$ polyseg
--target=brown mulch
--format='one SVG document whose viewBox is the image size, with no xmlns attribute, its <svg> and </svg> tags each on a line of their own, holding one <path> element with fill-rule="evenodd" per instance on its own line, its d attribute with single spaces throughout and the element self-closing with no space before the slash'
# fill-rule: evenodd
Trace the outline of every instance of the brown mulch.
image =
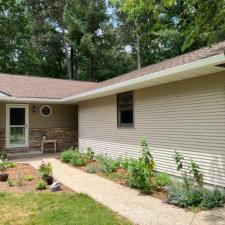
<svg viewBox="0 0 225 225">
<path fill-rule="evenodd" d="M 149 195 L 156 198 L 161 200 L 165 202 L 168 198 L 167 193 L 166 191 L 162 189 L 159 189 L 155 191 L 150 193 L 140 192 L 145 195 Z M 102 172 L 97 172 L 99 173 L 94 173 L 97 175 L 105 178 L 121 185 L 128 186 L 127 181 L 124 179 L 119 177 L 117 178 L 112 179 L 110 176 L 108 176 Z M 79 166 L 75 166 L 76 169 L 79 169 L 85 172 L 86 172 L 86 167 L 88 165 L 93 164 L 97 165 L 99 163 L 95 160 L 89 160 L 86 166 L 82 166 L 78 167 Z M 122 175 L 126 175 L 127 171 L 126 170 L 122 168 L 118 168 L 116 171 L 117 174 Z M 70 165 L 72 167 L 75 167 L 73 166 L 69 164 L 67 165 Z"/>
<path fill-rule="evenodd" d="M 15 168 L 10 168 L 5 172 L 9 174 L 9 179 L 13 179 L 14 181 L 20 176 L 24 178 L 25 176 L 32 176 L 34 179 L 31 181 L 27 181 L 24 179 L 23 178 L 22 185 L 20 186 L 15 186 L 9 187 L 8 183 L 6 182 L 0 182 L 0 192 L 13 192 L 17 193 L 30 192 L 51 192 L 50 188 L 48 185 L 46 190 L 36 190 L 36 186 L 39 180 L 40 181 L 41 180 L 38 174 L 38 171 L 34 168 L 28 164 L 21 163 L 17 163 Z M 61 190 L 58 192 L 72 192 L 74 191 L 61 183 Z"/>
</svg>

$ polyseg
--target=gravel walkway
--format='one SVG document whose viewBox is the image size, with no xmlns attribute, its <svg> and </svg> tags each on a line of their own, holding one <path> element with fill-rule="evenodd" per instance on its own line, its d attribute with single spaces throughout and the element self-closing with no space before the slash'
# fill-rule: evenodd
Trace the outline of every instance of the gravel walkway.
<svg viewBox="0 0 225 225">
<path fill-rule="evenodd" d="M 218 209 L 209 211 L 205 211 L 197 213 L 187 212 L 184 210 L 162 202 L 162 201 L 150 196 L 144 196 L 137 191 L 115 183 L 106 179 L 93 174 L 89 174 L 69 166 L 52 157 L 46 157 L 48 158 L 27 159 L 19 161 L 30 163 L 29 164 L 37 169 L 42 160 L 52 163 L 55 178 L 63 183 L 75 191 L 85 193 L 87 194 L 97 201 L 108 207 L 114 211 L 134 222 L 134 224 L 147 225 L 225 225 L 225 208 Z"/>
</svg>

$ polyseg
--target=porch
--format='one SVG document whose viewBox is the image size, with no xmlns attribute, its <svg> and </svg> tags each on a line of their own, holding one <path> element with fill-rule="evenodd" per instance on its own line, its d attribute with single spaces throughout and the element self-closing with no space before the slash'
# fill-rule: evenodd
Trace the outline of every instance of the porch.
<svg viewBox="0 0 225 225">
<path fill-rule="evenodd" d="M 34 157 L 42 154 L 41 147 L 43 140 L 52 140 L 56 142 L 56 151 L 61 151 L 70 147 L 77 147 L 78 143 L 78 117 L 77 106 L 73 105 L 59 104 L 50 104 L 28 103 L 15 104 L 6 102 L 0 102 L 0 150 L 5 150 L 11 159 L 16 158 Z M 44 146 L 44 152 L 54 152 L 54 143 L 46 143 Z"/>
</svg>

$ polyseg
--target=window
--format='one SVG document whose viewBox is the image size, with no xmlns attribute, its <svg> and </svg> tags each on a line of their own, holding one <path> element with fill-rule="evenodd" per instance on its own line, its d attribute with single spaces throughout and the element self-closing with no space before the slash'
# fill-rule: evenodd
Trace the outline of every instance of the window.
<svg viewBox="0 0 225 225">
<path fill-rule="evenodd" d="M 122 93 L 117 95 L 117 119 L 118 127 L 132 127 L 133 125 L 133 92 L 125 92 L 127 93 Z"/>
<path fill-rule="evenodd" d="M 9 111 L 9 130 L 10 136 L 9 143 L 12 144 L 24 145 L 25 143 L 25 130 L 26 126 L 25 119 L 25 108 L 10 108 Z"/>
<path fill-rule="evenodd" d="M 40 110 L 41 115 L 45 117 L 46 117 L 50 116 L 52 112 L 52 108 L 48 105 L 43 105 Z"/>
</svg>

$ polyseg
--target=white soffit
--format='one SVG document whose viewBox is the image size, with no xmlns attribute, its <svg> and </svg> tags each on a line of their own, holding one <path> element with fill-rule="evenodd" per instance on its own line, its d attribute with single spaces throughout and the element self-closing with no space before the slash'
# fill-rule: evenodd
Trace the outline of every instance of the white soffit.
<svg viewBox="0 0 225 225">
<path fill-rule="evenodd" d="M 0 91 L 0 97 L 10 97 L 4 93 Z"/>
</svg>

